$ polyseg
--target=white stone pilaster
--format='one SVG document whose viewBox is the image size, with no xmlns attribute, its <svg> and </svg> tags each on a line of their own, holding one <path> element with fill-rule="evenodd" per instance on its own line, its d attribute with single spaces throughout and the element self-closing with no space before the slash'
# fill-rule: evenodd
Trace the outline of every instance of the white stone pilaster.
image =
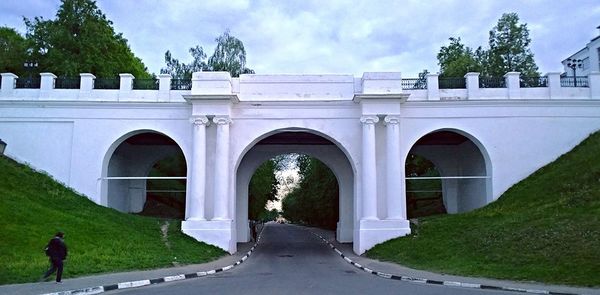
<svg viewBox="0 0 600 295">
<path fill-rule="evenodd" d="M 406 219 L 406 208 L 405 201 L 402 194 L 404 181 L 402 175 L 403 164 L 401 160 L 400 149 L 400 131 L 399 126 L 400 120 L 399 116 L 389 115 L 384 118 L 386 126 L 386 181 L 387 211 L 387 219 Z"/>
<path fill-rule="evenodd" d="M 362 116 L 360 120 L 362 124 L 362 172 L 361 176 L 362 180 L 362 220 L 377 220 L 377 192 L 376 169 L 376 150 L 375 125 L 379 120 L 378 116 L 370 115 Z"/>
<path fill-rule="evenodd" d="M 193 125 L 193 132 L 192 136 L 193 140 L 193 149 L 191 170 L 191 182 L 190 187 L 191 191 L 190 195 L 188 220 L 205 220 L 206 171 L 206 128 L 209 124 L 208 118 L 204 116 L 193 117 L 189 120 Z"/>
<path fill-rule="evenodd" d="M 228 192 L 229 184 L 229 136 L 229 124 L 231 123 L 231 119 L 227 116 L 215 116 L 212 121 L 217 125 L 216 142 L 215 168 L 214 183 L 214 220 L 230 220 L 229 211 L 229 196 Z"/>
</svg>

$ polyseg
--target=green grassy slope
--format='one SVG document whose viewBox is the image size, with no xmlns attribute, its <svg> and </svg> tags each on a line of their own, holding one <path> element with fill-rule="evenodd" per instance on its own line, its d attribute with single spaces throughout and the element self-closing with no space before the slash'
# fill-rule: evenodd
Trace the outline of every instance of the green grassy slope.
<svg viewBox="0 0 600 295">
<path fill-rule="evenodd" d="M 596 132 L 571 151 L 513 186 L 496 201 L 483 208 L 464 214 L 434 216 L 421 219 L 411 235 L 386 242 L 373 248 L 366 254 L 370 257 L 400 263 L 411 267 L 445 273 L 516 280 L 531 280 L 540 282 L 589 286 L 600 286 L 600 132 Z"/>
<path fill-rule="evenodd" d="M 225 254 L 221 249 L 198 242 L 180 233 L 180 221 L 159 219 L 120 213 L 114 210 L 100 206 L 66 188 L 45 175 L 34 171 L 7 158 L 0 155 L 0 260 L 4 264 L 0 269 L 0 284 L 36 281 L 49 265 L 43 249 L 50 238 L 59 230 L 65 232 L 65 241 L 69 249 L 69 256 L 65 264 L 65 278 L 88 274 L 170 266 L 176 263 L 185 264 L 207 262 Z M 169 221 L 166 243 L 159 227 Z"/>
</svg>

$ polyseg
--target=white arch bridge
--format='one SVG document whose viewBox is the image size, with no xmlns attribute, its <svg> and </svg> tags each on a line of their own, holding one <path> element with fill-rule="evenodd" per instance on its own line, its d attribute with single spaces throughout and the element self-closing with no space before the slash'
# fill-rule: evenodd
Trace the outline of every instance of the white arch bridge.
<svg viewBox="0 0 600 295">
<path fill-rule="evenodd" d="M 365 73 L 360 79 L 347 75 L 245 75 L 233 79 L 225 72 L 194 73 L 190 88 L 162 74 L 153 90 L 139 90 L 133 76 L 123 73 L 114 89 L 95 89 L 93 74 L 82 74 L 73 90 L 51 73 L 41 73 L 39 88 L 16 88 L 18 76 L 3 72 L 0 96 L 0 137 L 9 144 L 6 151 L 9 156 L 46 172 L 99 204 L 127 212 L 139 212 L 146 200 L 148 172 L 157 161 L 181 153 L 188 167 L 185 173 L 170 178 L 186 179 L 185 218 L 181 228 L 187 235 L 236 253 L 236 242 L 248 242 L 248 184 L 259 164 L 277 155 L 293 152 L 314 156 L 331 168 L 339 185 L 339 221 L 337 225 L 337 239 L 342 242 L 353 242 L 354 251 L 359 254 L 384 241 L 410 233 L 407 217 L 406 180 L 427 178 L 405 175 L 405 164 L 409 155 L 418 155 L 432 161 L 440 175 L 428 177 L 440 179 L 444 206 L 449 213 L 462 212 L 481 207 L 495 200 L 512 185 L 569 150 L 591 133 L 600 129 L 600 73 L 590 73 L 584 87 L 562 87 L 559 73 L 550 73 L 543 82 L 530 84 L 517 73 L 509 73 L 493 89 L 475 73 L 469 73 L 456 88 L 445 87 L 448 82 L 430 74 L 424 81 L 402 79 L 400 73 Z"/>
</svg>

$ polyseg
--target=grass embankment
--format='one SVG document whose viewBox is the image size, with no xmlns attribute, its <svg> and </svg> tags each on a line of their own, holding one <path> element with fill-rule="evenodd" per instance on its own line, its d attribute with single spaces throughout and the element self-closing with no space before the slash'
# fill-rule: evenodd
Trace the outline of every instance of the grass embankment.
<svg viewBox="0 0 600 295">
<path fill-rule="evenodd" d="M 120 213 L 112 209 L 100 206 L 77 194 L 45 175 L 34 171 L 5 157 L 0 156 L 0 260 L 3 264 L 0 268 L 0 284 L 30 282 L 37 280 L 49 265 L 43 249 L 50 238 L 59 230 L 65 232 L 65 241 L 69 249 L 69 255 L 65 264 L 65 278 L 97 273 L 153 268 L 210 261 L 225 254 L 222 250 L 196 241 L 180 232 L 180 221 L 146 217 Z M 169 221 L 166 238 L 160 230 Z"/>
<path fill-rule="evenodd" d="M 415 268 L 451 274 L 543 282 L 548 283 L 587 286 L 600 286 L 600 132 L 596 132 L 571 151 L 513 186 L 496 201 L 483 208 L 464 214 L 433 216 L 421 219 L 411 235 L 380 244 L 368 251 L 367 256 L 383 260 L 395 262 Z"/>
</svg>

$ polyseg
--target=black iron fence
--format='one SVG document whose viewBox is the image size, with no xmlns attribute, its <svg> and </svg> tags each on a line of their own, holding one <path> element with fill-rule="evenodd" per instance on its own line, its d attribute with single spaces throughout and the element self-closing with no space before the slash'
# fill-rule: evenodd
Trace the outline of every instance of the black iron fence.
<svg viewBox="0 0 600 295">
<path fill-rule="evenodd" d="M 119 89 L 120 87 L 120 78 L 96 78 L 94 81 L 94 89 Z"/>
<path fill-rule="evenodd" d="M 465 78 L 439 78 L 439 89 L 465 89 L 466 87 L 466 82 Z"/>
<path fill-rule="evenodd" d="M 159 80 L 157 79 L 134 79 L 133 82 L 133 89 L 140 90 L 158 90 L 159 88 Z"/>
<path fill-rule="evenodd" d="M 426 79 L 412 78 L 408 78 L 406 79 L 402 79 L 401 83 L 403 91 L 404 90 L 425 89 L 427 89 L 427 83 Z"/>
<path fill-rule="evenodd" d="M 79 89 L 81 80 L 79 77 L 60 77 L 55 79 L 55 88 L 58 89 Z"/>
<path fill-rule="evenodd" d="M 569 77 L 561 77 L 560 81 L 561 83 L 561 87 L 589 87 L 588 78 L 587 76 L 578 76 L 574 77 L 573 76 Z"/>
<path fill-rule="evenodd" d="M 34 78 L 35 77 L 30 77 L 28 78 L 17 78 L 16 81 L 15 88 L 28 89 L 39 89 L 41 84 L 41 79 L 40 77 Z"/>
<path fill-rule="evenodd" d="M 479 87 L 482 88 L 506 88 L 506 85 L 505 78 L 501 77 L 480 77 L 479 82 Z"/>
<path fill-rule="evenodd" d="M 548 79 L 547 75 L 542 77 L 520 77 L 520 86 L 521 88 L 540 87 L 548 87 Z"/>
<path fill-rule="evenodd" d="M 172 79 L 171 81 L 171 85 L 170 89 L 173 90 L 191 90 L 192 84 L 192 83 L 191 79 Z"/>
</svg>

